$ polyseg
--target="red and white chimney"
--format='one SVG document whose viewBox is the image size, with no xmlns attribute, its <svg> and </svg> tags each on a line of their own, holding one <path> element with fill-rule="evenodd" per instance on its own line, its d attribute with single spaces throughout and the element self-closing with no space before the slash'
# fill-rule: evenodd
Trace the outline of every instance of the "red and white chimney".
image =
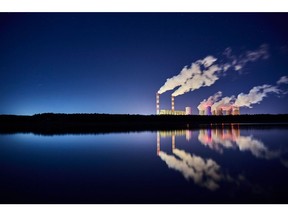
<svg viewBox="0 0 288 216">
<path fill-rule="evenodd" d="M 160 113 L 160 94 L 158 93 L 156 93 L 156 114 L 159 115 Z"/>
<path fill-rule="evenodd" d="M 174 96 L 171 96 L 171 109 L 173 113 L 175 109 L 174 102 Z"/>
</svg>

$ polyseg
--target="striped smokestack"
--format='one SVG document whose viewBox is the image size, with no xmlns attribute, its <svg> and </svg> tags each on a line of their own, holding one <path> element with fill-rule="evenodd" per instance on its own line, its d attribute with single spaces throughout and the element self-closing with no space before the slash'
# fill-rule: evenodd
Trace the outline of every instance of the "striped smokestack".
<svg viewBox="0 0 288 216">
<path fill-rule="evenodd" d="M 171 109 L 173 113 L 175 109 L 174 104 L 174 96 L 171 96 Z"/>
<path fill-rule="evenodd" d="M 158 93 L 156 93 L 156 114 L 159 115 L 160 111 L 160 94 Z"/>
</svg>

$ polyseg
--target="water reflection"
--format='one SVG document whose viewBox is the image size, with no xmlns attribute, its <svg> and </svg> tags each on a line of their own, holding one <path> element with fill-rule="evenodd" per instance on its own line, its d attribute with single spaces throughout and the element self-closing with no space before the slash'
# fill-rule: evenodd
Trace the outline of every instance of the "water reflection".
<svg viewBox="0 0 288 216">
<path fill-rule="evenodd" d="M 177 149 L 175 143 L 175 136 L 186 135 L 186 140 L 190 141 L 193 132 L 186 130 L 188 131 L 179 131 L 161 132 L 157 132 L 157 155 L 166 163 L 169 168 L 176 170 L 182 173 L 186 180 L 192 179 L 196 185 L 205 187 L 211 190 L 215 190 L 215 189 L 219 188 L 219 181 L 225 177 L 220 171 L 220 167 L 214 160 L 210 159 L 205 159 L 201 157 L 196 155 L 192 155 L 188 153 L 183 150 Z M 172 141 L 172 153 L 175 155 L 170 155 L 166 153 L 160 149 L 160 142 L 161 136 L 166 137 L 171 135 Z"/>
<path fill-rule="evenodd" d="M 238 185 L 245 182 L 246 184 L 250 181 L 241 173 L 231 175 L 227 169 L 221 167 L 221 165 L 211 158 L 203 157 L 198 154 L 190 153 L 185 150 L 176 147 L 176 141 L 175 143 L 176 136 L 186 136 L 187 141 L 191 140 L 192 136 L 192 132 L 188 130 L 184 131 L 161 131 L 157 132 L 157 154 L 165 163 L 168 167 L 181 173 L 187 181 L 192 180 L 197 185 L 211 190 L 215 190 L 219 188 L 221 182 L 229 182 Z M 199 129 L 198 139 L 201 144 L 208 147 L 214 151 L 223 153 L 225 149 L 239 150 L 241 152 L 249 151 L 255 158 L 268 159 L 266 160 L 277 159 L 286 167 L 288 167 L 288 161 L 283 158 L 284 153 L 283 149 L 271 150 L 261 141 L 253 137 L 252 135 L 246 136 L 241 135 L 239 124 L 232 124 L 221 127 L 212 127 L 205 129 Z M 171 137 L 172 153 L 170 154 L 162 150 L 160 145 L 161 137 Z"/>
<path fill-rule="evenodd" d="M 223 153 L 223 149 L 226 148 L 238 149 L 241 151 L 250 151 L 254 156 L 258 158 L 271 159 L 279 157 L 281 154 L 281 150 L 275 151 L 270 150 L 259 140 L 255 139 L 252 135 L 248 136 L 240 136 L 240 129 L 238 124 L 232 124 L 221 128 L 217 127 L 218 128 L 200 129 L 198 139 L 202 144 L 208 147 L 221 153 Z"/>
</svg>

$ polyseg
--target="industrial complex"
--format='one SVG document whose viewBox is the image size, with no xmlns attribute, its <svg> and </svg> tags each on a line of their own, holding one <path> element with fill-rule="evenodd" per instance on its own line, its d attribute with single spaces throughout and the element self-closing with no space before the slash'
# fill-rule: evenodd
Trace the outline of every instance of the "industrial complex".
<svg viewBox="0 0 288 216">
<path fill-rule="evenodd" d="M 185 107 L 185 110 L 175 110 L 175 97 L 173 96 L 171 96 L 171 109 L 160 109 L 160 94 L 158 93 L 156 93 L 156 114 L 159 115 L 192 115 L 192 108 L 190 107 Z M 238 106 L 234 106 L 232 105 L 227 107 L 227 105 L 222 107 L 217 107 L 217 109 L 211 110 L 211 106 L 207 106 L 204 110 L 200 109 L 202 110 L 199 109 L 199 115 L 240 115 L 240 110 Z"/>
</svg>

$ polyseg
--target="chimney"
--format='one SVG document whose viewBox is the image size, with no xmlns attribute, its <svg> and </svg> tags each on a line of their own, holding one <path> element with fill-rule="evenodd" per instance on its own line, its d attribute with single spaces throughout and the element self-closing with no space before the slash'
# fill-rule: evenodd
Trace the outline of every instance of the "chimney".
<svg viewBox="0 0 288 216">
<path fill-rule="evenodd" d="M 160 94 L 158 93 L 156 93 L 156 114 L 159 115 L 160 113 Z"/>
<path fill-rule="evenodd" d="M 174 96 L 171 96 L 171 109 L 173 113 L 175 108 L 174 105 Z"/>
</svg>

